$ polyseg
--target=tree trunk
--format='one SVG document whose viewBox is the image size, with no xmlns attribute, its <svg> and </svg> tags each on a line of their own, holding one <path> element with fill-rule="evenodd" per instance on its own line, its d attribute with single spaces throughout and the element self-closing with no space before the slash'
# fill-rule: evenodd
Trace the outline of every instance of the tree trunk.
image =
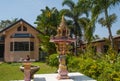
<svg viewBox="0 0 120 81">
<path fill-rule="evenodd" d="M 111 43 L 111 47 L 114 48 L 114 42 L 112 34 L 111 28 L 108 22 L 109 21 L 105 21 L 107 22 L 107 26 L 106 24 L 109 34 L 109 36 Z M 106 8 L 105 11 L 105 18 L 108 19 L 108 12 Z"/>
<path fill-rule="evenodd" d="M 111 43 L 112 48 L 114 48 L 114 42 L 111 29 L 112 28 L 108 27 L 109 35 Z"/>
</svg>

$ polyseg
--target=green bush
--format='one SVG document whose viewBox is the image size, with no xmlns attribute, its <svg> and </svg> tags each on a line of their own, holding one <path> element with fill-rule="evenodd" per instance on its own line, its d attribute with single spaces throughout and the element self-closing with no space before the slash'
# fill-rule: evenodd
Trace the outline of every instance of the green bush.
<svg viewBox="0 0 120 81">
<path fill-rule="evenodd" d="M 66 56 L 68 57 L 67 62 L 67 64 L 68 70 L 74 72 L 72 71 L 77 71 L 78 70 L 80 65 L 79 66 L 80 59 L 74 56 Z"/>
<path fill-rule="evenodd" d="M 99 54 L 95 53 L 97 54 L 93 54 L 93 50 L 89 49 L 88 51 L 83 54 L 79 54 L 79 56 L 75 57 L 77 56 L 67 55 L 67 60 L 66 58 L 67 65 L 69 72 L 77 71 L 78 73 L 78 71 L 88 76 L 97 80 L 98 81 L 120 81 L 120 55 L 119 55 L 113 50 L 111 49 L 110 48 L 106 54 L 97 55 Z M 59 63 L 58 61 L 58 57 L 57 59 L 58 54 L 54 54 L 50 55 L 49 60 L 49 64 L 52 66 L 56 66 L 57 68 Z"/>
<path fill-rule="evenodd" d="M 51 54 L 49 57 L 48 63 L 49 65 L 54 67 L 58 67 L 59 63 L 58 58 L 58 54 Z"/>
<path fill-rule="evenodd" d="M 74 57 L 74 56 L 70 58 L 72 59 L 68 60 L 72 62 L 68 62 L 69 64 L 67 65 L 71 66 L 69 68 L 73 67 L 72 68 L 73 70 L 78 71 L 88 76 L 97 80 L 98 81 L 120 81 L 120 75 L 119 77 L 120 73 L 120 55 L 117 54 L 114 50 L 110 48 L 106 54 L 97 55 L 99 54 L 95 53 L 97 54 L 93 54 L 93 51 L 90 49 L 86 50 L 88 51 L 86 52 L 83 54 L 82 54 L 78 57 Z"/>
</svg>

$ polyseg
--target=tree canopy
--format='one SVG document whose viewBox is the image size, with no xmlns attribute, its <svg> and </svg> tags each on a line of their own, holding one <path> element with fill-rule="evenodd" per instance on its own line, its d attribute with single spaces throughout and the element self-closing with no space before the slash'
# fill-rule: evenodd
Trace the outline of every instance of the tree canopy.
<svg viewBox="0 0 120 81">
<path fill-rule="evenodd" d="M 7 19 L 8 20 L 1 20 L 0 23 L 0 29 L 3 29 L 14 23 L 19 19 L 17 18 L 15 18 L 11 20 Z"/>
</svg>

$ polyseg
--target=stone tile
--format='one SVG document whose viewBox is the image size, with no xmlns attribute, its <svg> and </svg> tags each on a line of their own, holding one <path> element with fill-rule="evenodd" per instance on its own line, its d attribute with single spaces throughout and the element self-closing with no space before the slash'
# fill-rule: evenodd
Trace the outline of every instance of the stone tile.
<svg viewBox="0 0 120 81">
<path fill-rule="evenodd" d="M 91 78 L 80 73 L 76 72 L 77 73 L 70 73 L 67 75 L 71 78 L 67 79 L 65 79 L 59 80 L 57 78 L 57 74 L 35 74 L 34 77 L 34 81 L 97 81 L 95 80 L 94 80 Z"/>
</svg>

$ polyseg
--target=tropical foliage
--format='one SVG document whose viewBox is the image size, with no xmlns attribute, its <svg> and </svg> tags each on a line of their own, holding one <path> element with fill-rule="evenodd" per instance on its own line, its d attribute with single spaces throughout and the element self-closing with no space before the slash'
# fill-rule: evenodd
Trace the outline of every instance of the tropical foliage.
<svg viewBox="0 0 120 81">
<path fill-rule="evenodd" d="M 70 55 L 67 55 L 67 65 L 69 72 L 74 72 L 78 71 L 84 74 L 97 80 L 98 81 L 120 81 L 120 75 L 119 77 L 120 71 L 120 64 L 119 66 L 120 60 L 120 55 L 119 55 L 114 51 L 110 48 L 106 54 L 97 54 L 95 55 L 93 50 L 89 47 L 89 49 L 87 49 L 87 50 L 84 54 L 80 54 L 80 56 L 78 57 Z M 56 68 L 58 64 L 57 61 L 58 63 L 57 58 L 57 54 L 54 54 L 49 57 L 51 57 L 49 61 L 49 64 L 52 66 L 56 66 Z"/>
<path fill-rule="evenodd" d="M 50 42 L 50 37 L 46 35 L 42 34 L 39 34 L 38 36 L 41 40 L 40 47 L 42 52 L 43 50 L 46 54 L 47 55 L 49 56 L 51 54 L 56 53 L 55 46 L 54 44 Z"/>
<path fill-rule="evenodd" d="M 55 45 L 48 40 L 50 40 L 50 36 L 52 35 L 56 35 L 56 30 L 58 25 L 60 21 L 60 19 L 61 17 L 59 12 L 54 6 L 51 10 L 50 8 L 46 6 L 46 8 L 45 9 L 41 9 L 42 13 L 39 15 L 37 17 L 35 24 L 37 24 L 37 29 L 43 33 L 44 34 L 40 35 L 39 36 L 41 40 L 41 42 L 40 46 L 42 50 L 49 54 L 55 53 L 56 52 L 55 47 Z"/>
<path fill-rule="evenodd" d="M 35 24 L 37 24 L 37 29 L 44 33 L 44 34 L 48 36 L 55 35 L 56 34 L 56 30 L 58 25 L 60 21 L 61 15 L 60 17 L 59 12 L 54 6 L 51 10 L 50 8 L 46 6 L 46 8 L 45 9 L 41 9 L 42 13 L 43 14 L 38 15 L 36 20 Z"/>
<path fill-rule="evenodd" d="M 1 20 L 0 23 L 0 29 L 1 29 L 5 28 L 14 23 L 19 19 L 17 18 L 15 18 L 11 20 L 7 19 L 8 20 Z"/>
<path fill-rule="evenodd" d="M 78 0 L 78 2 L 76 2 L 72 0 L 64 0 L 62 4 L 63 6 L 65 5 L 69 7 L 67 9 L 63 9 L 59 11 L 55 8 L 50 9 L 49 7 L 46 7 L 46 9 L 40 10 L 43 12 L 37 18 L 36 23 L 39 30 L 44 33 L 41 40 L 42 40 L 42 43 L 41 48 L 46 50 L 47 52 L 53 54 L 49 56 L 49 60 L 47 62 L 49 65 L 57 67 L 58 65 L 57 54 L 55 54 L 55 48 L 53 49 L 54 45 L 50 44 L 49 43 L 50 35 L 56 35 L 56 30 L 58 25 L 59 25 L 61 17 L 64 14 L 66 18 L 69 29 L 70 27 L 71 33 L 70 31 L 71 38 L 74 34 L 75 36 L 75 37 L 79 36 L 80 40 L 84 41 L 81 39 L 84 37 L 84 40 L 88 42 L 89 45 L 90 41 L 95 40 L 101 38 L 97 35 L 93 36 L 96 26 L 95 27 L 96 22 L 97 22 L 103 26 L 105 26 L 108 30 L 109 35 L 111 43 L 110 42 L 111 45 L 109 49 L 106 53 L 102 54 L 103 53 L 95 53 L 91 46 L 88 46 L 86 52 L 78 54 L 79 55 L 78 57 L 74 56 L 72 56 L 73 54 L 67 56 L 67 63 L 68 69 L 70 72 L 74 71 L 78 71 L 95 79 L 97 79 L 97 81 L 120 81 L 120 64 L 119 66 L 120 60 L 120 55 L 118 54 L 112 49 L 114 45 L 113 46 L 113 41 L 111 28 L 113 24 L 116 20 L 117 19 L 117 15 L 114 13 L 111 14 L 107 11 L 111 8 L 114 7 L 118 4 L 120 3 L 120 0 Z M 51 50 L 54 51 L 54 52 L 51 52 Z M 109 43 L 108 41 L 107 44 Z"/>
<path fill-rule="evenodd" d="M 63 6 L 66 5 L 70 8 L 68 9 L 63 9 L 62 11 L 64 12 L 65 16 L 66 16 L 71 19 L 73 23 L 72 24 L 71 32 L 72 31 L 71 33 L 75 35 L 76 37 L 79 36 L 81 40 L 82 36 L 84 36 L 85 40 L 90 41 L 93 35 L 94 30 L 95 26 L 94 25 L 90 25 L 90 19 L 88 18 L 91 6 L 89 1 L 86 1 L 80 0 L 76 3 L 71 0 L 64 0 L 62 4 Z M 81 15 L 85 15 L 85 17 L 83 16 Z"/>
<path fill-rule="evenodd" d="M 100 19 L 99 22 L 108 29 L 110 39 L 111 43 L 112 48 L 114 45 L 113 44 L 113 40 L 111 28 L 113 23 L 114 23 L 116 19 L 116 15 L 114 14 L 110 15 L 108 12 L 108 9 L 112 8 L 113 7 L 114 7 L 120 3 L 120 0 L 93 0 L 92 5 L 93 3 L 92 10 L 92 21 L 94 21 L 95 23 L 95 21 L 102 12 L 104 14 L 103 18 Z"/>
<path fill-rule="evenodd" d="M 120 29 L 118 30 L 117 30 L 116 34 L 119 35 L 120 35 Z"/>
</svg>

